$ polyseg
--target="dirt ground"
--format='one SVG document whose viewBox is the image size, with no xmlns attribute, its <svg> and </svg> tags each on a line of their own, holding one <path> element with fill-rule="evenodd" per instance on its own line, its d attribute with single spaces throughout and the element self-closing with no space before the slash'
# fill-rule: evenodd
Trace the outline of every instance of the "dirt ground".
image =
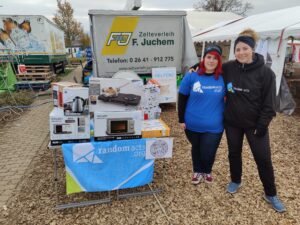
<svg viewBox="0 0 300 225">
<path fill-rule="evenodd" d="M 166 168 L 164 182 L 158 178 L 163 174 L 163 160 L 156 160 L 154 186 L 163 185 L 165 191 L 156 195 L 157 199 L 152 195 L 119 200 L 115 200 L 115 192 L 111 193 L 114 200 L 110 203 L 101 204 L 92 206 L 69 209 L 59 211 L 55 209 L 57 201 L 53 179 L 53 156 L 51 151 L 44 147 L 34 159 L 15 195 L 4 208 L 0 210 L 0 217 L 5 218 L 4 224 L 11 225 L 18 224 L 39 225 L 48 224 L 52 225 L 97 224 L 112 225 L 123 224 L 157 224 L 192 225 L 201 224 L 217 225 L 247 224 L 252 225 L 269 224 L 292 225 L 300 224 L 300 135 L 300 115 L 288 116 L 279 115 L 273 120 L 270 129 L 272 156 L 278 192 L 280 197 L 286 205 L 287 210 L 284 214 L 277 213 L 262 199 L 263 191 L 256 167 L 248 145 L 245 143 L 243 154 L 243 185 L 239 192 L 233 195 L 226 193 L 226 186 L 229 180 L 229 167 L 227 155 L 226 139 L 224 135 L 218 152 L 213 170 L 214 182 L 210 184 L 201 183 L 195 187 L 190 183 L 192 168 L 191 162 L 190 145 L 187 141 L 183 132 L 177 124 L 177 118 L 174 106 L 164 106 L 162 117 L 171 128 L 174 139 L 173 158 L 165 161 Z M 65 196 L 64 167 L 61 155 L 59 152 L 59 185 L 58 192 L 60 204 L 68 202 L 90 200 L 99 197 L 103 197 L 104 193 L 85 194 L 83 193 Z"/>
</svg>

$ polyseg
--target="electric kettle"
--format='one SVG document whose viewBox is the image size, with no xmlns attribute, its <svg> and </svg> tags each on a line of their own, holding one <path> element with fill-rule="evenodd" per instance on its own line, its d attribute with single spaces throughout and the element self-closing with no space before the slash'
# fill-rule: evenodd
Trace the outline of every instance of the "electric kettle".
<svg viewBox="0 0 300 225">
<path fill-rule="evenodd" d="M 84 99 L 78 96 L 77 96 L 73 99 L 72 106 L 72 112 L 75 113 L 82 113 L 84 110 L 84 103 L 85 103 Z"/>
</svg>

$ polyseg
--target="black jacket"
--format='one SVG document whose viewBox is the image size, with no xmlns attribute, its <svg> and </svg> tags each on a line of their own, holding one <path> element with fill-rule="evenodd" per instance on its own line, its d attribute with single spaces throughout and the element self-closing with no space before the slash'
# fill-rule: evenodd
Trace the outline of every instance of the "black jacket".
<svg viewBox="0 0 300 225">
<path fill-rule="evenodd" d="M 255 128 L 259 126 L 263 127 L 267 127 L 275 115 L 275 96 L 276 92 L 275 79 L 275 74 L 271 69 L 264 64 L 263 56 L 256 54 L 255 55 L 253 63 L 249 64 L 242 64 L 235 60 L 223 64 L 223 77 L 225 82 L 227 93 L 227 98 L 225 106 L 224 119 L 225 125 L 229 125 L 244 128 Z"/>
</svg>

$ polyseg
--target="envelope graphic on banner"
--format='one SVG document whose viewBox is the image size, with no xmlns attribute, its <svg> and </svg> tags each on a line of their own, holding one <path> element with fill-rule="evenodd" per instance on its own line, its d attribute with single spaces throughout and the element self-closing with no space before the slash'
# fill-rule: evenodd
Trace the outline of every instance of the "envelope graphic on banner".
<svg viewBox="0 0 300 225">
<path fill-rule="evenodd" d="M 73 161 L 77 163 L 103 163 L 103 162 L 99 157 L 95 155 L 95 150 L 94 146 L 90 143 L 81 143 L 83 144 L 78 144 L 74 145 L 73 150 Z"/>
</svg>

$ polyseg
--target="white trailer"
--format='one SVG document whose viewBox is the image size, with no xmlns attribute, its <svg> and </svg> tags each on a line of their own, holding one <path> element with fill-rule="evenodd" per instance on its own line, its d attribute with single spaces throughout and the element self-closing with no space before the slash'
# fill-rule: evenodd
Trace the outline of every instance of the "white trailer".
<svg viewBox="0 0 300 225">
<path fill-rule="evenodd" d="M 91 31 L 92 46 L 94 59 L 93 64 L 94 75 L 100 77 L 111 77 L 120 70 L 132 70 L 140 75 L 151 74 L 152 68 L 163 67 L 176 67 L 177 74 L 183 73 L 185 69 L 197 62 L 197 57 L 186 18 L 186 11 L 122 11 L 100 10 L 90 10 L 89 12 Z"/>
<path fill-rule="evenodd" d="M 12 54 L 19 57 L 16 58 L 17 62 L 31 65 L 38 64 L 49 64 L 56 68 L 56 65 L 64 65 L 66 61 L 65 45 L 64 38 L 64 32 L 58 28 L 55 24 L 43 16 L 37 15 L 0 15 L 0 59 Z"/>
</svg>

